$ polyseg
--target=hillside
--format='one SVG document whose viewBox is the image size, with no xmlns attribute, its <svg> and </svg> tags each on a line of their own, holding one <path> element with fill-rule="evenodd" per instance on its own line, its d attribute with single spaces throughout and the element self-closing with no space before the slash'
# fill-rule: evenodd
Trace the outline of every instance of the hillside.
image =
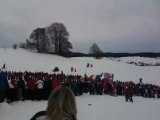
<svg viewBox="0 0 160 120">
<path fill-rule="evenodd" d="M 126 63 L 131 61 L 135 62 L 139 62 L 154 63 L 159 62 L 159 59 L 149 58 L 134 57 L 114 58 L 104 58 L 99 60 L 92 58 L 87 57 L 67 58 L 62 57 L 54 55 L 40 54 L 20 49 L 15 50 L 11 49 L 4 49 L 0 48 L 0 67 L 6 62 L 6 70 L 11 71 L 29 71 L 36 72 L 40 71 L 52 73 L 53 67 L 57 66 L 67 74 L 79 74 L 84 75 L 85 72 L 89 75 L 94 74 L 100 74 L 101 72 L 105 72 L 114 73 L 114 80 L 130 81 L 138 82 L 140 77 L 143 77 L 144 82 L 153 83 L 160 85 L 160 73 L 159 75 L 160 67 L 158 66 L 136 66 L 132 64 Z M 106 120 L 118 120 L 116 119 L 125 120 L 159 120 L 160 103 L 159 99 L 155 98 L 151 98 L 133 97 L 134 103 L 126 102 L 124 96 L 113 97 L 109 95 L 94 95 L 84 94 L 84 95 L 76 97 L 76 100 L 78 112 L 77 114 L 78 120 L 95 120 L 99 119 Z M 22 101 L 14 102 L 9 104 L 5 102 L 0 103 L 0 120 L 29 120 L 37 111 L 45 110 L 47 105 L 47 101 L 32 101 L 28 100 L 26 101 Z M 71 73 L 70 68 L 73 67 L 77 68 L 77 73 Z M 93 68 L 86 68 L 87 63 L 93 64 Z"/>
<path fill-rule="evenodd" d="M 67 74 L 78 74 L 83 75 L 87 72 L 87 75 L 96 74 L 94 75 L 99 74 L 103 72 L 107 72 L 115 74 L 114 75 L 114 80 L 129 81 L 133 81 L 138 82 L 140 77 L 144 79 L 142 80 L 145 82 L 151 83 L 160 84 L 160 76 L 159 72 L 160 70 L 160 66 L 149 66 L 145 67 L 137 66 L 131 64 L 127 64 L 126 61 L 140 61 L 144 62 L 149 61 L 150 63 L 154 63 L 159 61 L 159 59 L 151 58 L 138 58 L 140 57 L 118 58 L 122 61 L 119 61 L 115 58 L 103 58 L 99 60 L 93 58 L 87 57 L 66 58 L 55 55 L 41 54 L 32 52 L 22 49 L 15 49 L 17 50 L 10 49 L 6 49 L 0 48 L 0 66 L 2 66 L 5 62 L 6 64 L 6 70 L 11 71 L 30 71 L 35 72 L 42 71 L 52 73 L 53 68 L 57 66 L 58 66 L 60 70 Z M 71 73 L 71 67 L 73 67 L 77 69 L 77 73 Z M 86 67 L 87 63 L 89 63 L 93 64 L 93 68 L 88 68 Z"/>
</svg>

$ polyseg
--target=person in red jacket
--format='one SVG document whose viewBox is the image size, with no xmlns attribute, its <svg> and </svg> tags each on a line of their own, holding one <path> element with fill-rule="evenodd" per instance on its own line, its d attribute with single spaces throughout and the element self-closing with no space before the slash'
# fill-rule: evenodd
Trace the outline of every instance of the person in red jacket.
<svg viewBox="0 0 160 120">
<path fill-rule="evenodd" d="M 108 78 L 103 78 L 102 80 L 104 89 L 104 93 L 107 94 L 108 94 L 109 90 L 108 92 L 109 80 Z"/>
<path fill-rule="evenodd" d="M 27 83 L 28 89 L 28 99 L 35 100 L 36 92 L 37 89 L 36 82 L 35 78 L 32 76 L 28 79 Z"/>
<path fill-rule="evenodd" d="M 53 78 L 52 85 L 52 89 L 54 89 L 60 86 L 60 82 L 56 77 L 54 80 Z"/>
</svg>

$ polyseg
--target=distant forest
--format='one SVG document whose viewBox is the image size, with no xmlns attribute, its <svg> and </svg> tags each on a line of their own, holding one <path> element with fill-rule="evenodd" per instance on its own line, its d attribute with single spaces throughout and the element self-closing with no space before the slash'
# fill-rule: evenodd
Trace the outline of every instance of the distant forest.
<svg viewBox="0 0 160 120">
<path fill-rule="evenodd" d="M 97 54 L 88 54 L 77 52 L 71 52 L 69 53 L 61 54 L 61 56 L 66 57 L 93 57 L 97 58 L 106 57 L 116 57 L 114 58 L 119 57 L 131 57 L 135 56 L 140 57 L 148 57 L 153 58 L 160 57 L 160 53 L 151 53 L 153 52 L 147 53 L 113 53 L 109 52 Z M 48 53 L 51 54 L 57 54 L 55 53 Z"/>
</svg>

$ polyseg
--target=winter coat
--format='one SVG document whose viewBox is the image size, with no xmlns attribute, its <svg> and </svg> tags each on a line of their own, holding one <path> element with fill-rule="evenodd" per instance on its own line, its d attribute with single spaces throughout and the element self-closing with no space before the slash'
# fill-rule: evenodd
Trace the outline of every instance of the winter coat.
<svg viewBox="0 0 160 120">
<path fill-rule="evenodd" d="M 37 89 L 36 86 L 36 80 L 31 79 L 30 78 L 27 82 L 28 89 L 31 90 L 36 90 Z"/>
<path fill-rule="evenodd" d="M 44 83 L 44 89 L 47 90 L 51 90 L 51 87 L 52 83 L 51 85 L 52 81 L 50 80 L 45 80 Z"/>
<path fill-rule="evenodd" d="M 41 111 L 37 113 L 29 120 L 47 120 L 46 117 L 46 112 L 45 111 Z"/>
<path fill-rule="evenodd" d="M 39 79 L 36 83 L 37 85 L 37 89 L 43 89 L 44 85 L 44 84 L 43 80 Z"/>
<path fill-rule="evenodd" d="M 23 89 L 25 89 L 25 81 L 21 79 L 17 82 L 17 87 Z"/>
<path fill-rule="evenodd" d="M 12 78 L 11 83 L 13 87 L 13 89 L 17 89 L 17 82 L 14 78 L 13 80 Z"/>
<path fill-rule="evenodd" d="M 54 89 L 58 87 L 59 85 L 60 87 L 60 82 L 56 80 L 55 80 L 53 81 L 52 82 L 52 89 Z"/>
<path fill-rule="evenodd" d="M 134 92 L 133 93 L 133 88 L 129 86 L 126 86 L 125 89 L 125 96 L 132 97 Z"/>
<path fill-rule="evenodd" d="M 101 81 L 103 81 L 103 85 L 106 86 L 108 86 L 109 82 L 109 79 L 107 78 L 105 78 Z"/>
<path fill-rule="evenodd" d="M 7 89 L 8 85 L 7 79 L 3 73 L 0 73 L 0 90 L 4 90 Z"/>
<path fill-rule="evenodd" d="M 46 115 L 46 111 L 41 111 L 37 113 L 29 120 L 50 120 L 48 119 L 47 119 Z M 65 113 L 61 120 L 72 120 L 74 119 L 70 116 L 72 115 L 70 115 L 66 113 Z"/>
</svg>

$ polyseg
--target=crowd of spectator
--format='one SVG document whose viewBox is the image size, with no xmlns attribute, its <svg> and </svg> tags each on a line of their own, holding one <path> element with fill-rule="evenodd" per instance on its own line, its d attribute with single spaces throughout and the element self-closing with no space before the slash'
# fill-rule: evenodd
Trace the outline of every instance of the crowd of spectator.
<svg viewBox="0 0 160 120">
<path fill-rule="evenodd" d="M 91 95 L 100 95 L 107 94 L 113 96 L 125 96 L 127 102 L 129 99 L 132 103 L 133 102 L 132 98 L 133 94 L 135 96 L 139 96 L 151 98 L 160 98 L 160 87 L 157 85 L 143 83 L 141 78 L 140 83 L 135 83 L 131 81 L 125 82 L 120 81 L 118 80 L 114 80 L 106 77 L 100 78 L 102 77 L 94 78 L 85 74 L 84 76 L 76 75 L 65 75 L 63 72 L 59 74 L 52 74 L 41 72 L 19 72 L 1 71 L 0 74 L 0 102 L 4 102 L 5 101 L 9 103 L 16 101 L 23 100 L 21 101 L 28 100 L 47 100 L 52 90 L 53 90 L 62 84 L 71 88 L 75 95 L 76 96 L 80 96 L 84 94 L 84 93 L 88 93 Z"/>
</svg>

